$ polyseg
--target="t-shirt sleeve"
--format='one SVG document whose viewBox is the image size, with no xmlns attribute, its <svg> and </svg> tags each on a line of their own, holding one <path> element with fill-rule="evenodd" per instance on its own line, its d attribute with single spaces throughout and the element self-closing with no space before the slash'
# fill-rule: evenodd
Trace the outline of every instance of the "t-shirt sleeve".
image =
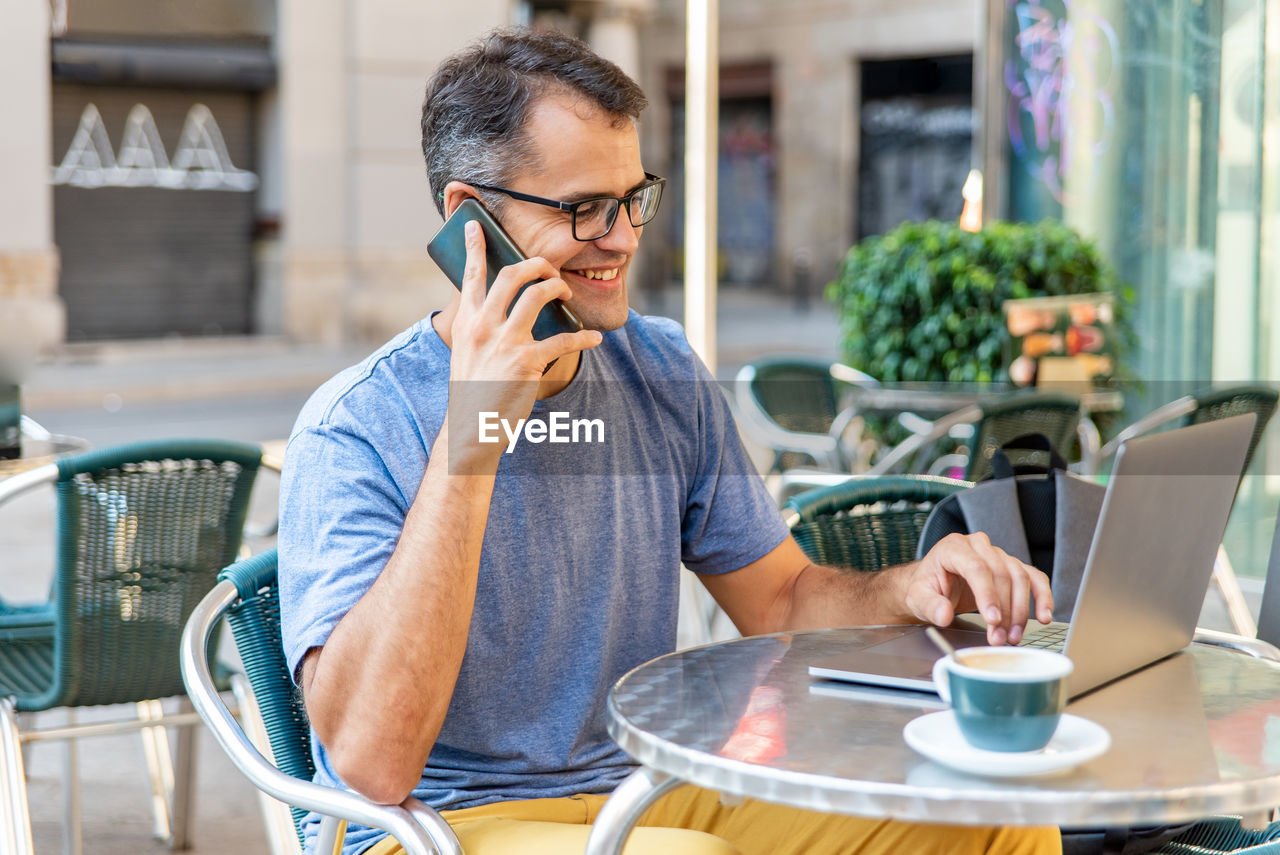
<svg viewBox="0 0 1280 855">
<path fill-rule="evenodd" d="M 302 428 L 289 442 L 281 478 L 280 502 L 279 559 L 282 635 L 290 673 L 296 676 L 302 659 L 310 648 L 322 646 L 338 623 L 368 590 L 391 556 L 403 527 L 408 505 L 379 455 L 366 439 L 329 425 Z"/>
<path fill-rule="evenodd" d="M 688 569 L 700 574 L 720 574 L 740 569 L 775 549 L 789 533 L 775 502 L 743 446 L 724 393 L 706 369 L 698 363 L 703 375 L 695 385 L 698 400 L 697 463 L 695 475 L 690 485 L 682 523 L 682 561 Z"/>
</svg>

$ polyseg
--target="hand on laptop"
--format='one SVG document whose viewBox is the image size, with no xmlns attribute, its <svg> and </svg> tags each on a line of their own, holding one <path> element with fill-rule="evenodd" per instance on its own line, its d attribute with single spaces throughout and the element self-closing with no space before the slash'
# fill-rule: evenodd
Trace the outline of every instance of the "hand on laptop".
<svg viewBox="0 0 1280 855">
<path fill-rule="evenodd" d="M 1036 620 L 1045 625 L 1052 620 L 1053 602 L 1049 578 L 1036 568 L 1023 563 L 992 544 L 984 533 L 952 534 L 940 541 L 910 571 L 906 583 L 905 604 L 918 618 L 942 626 L 949 625 L 957 613 L 977 611 L 987 623 L 987 636 L 990 644 L 1017 643 L 1022 637 L 1025 625 L 1031 617 L 1030 604 L 1034 598 Z"/>
</svg>

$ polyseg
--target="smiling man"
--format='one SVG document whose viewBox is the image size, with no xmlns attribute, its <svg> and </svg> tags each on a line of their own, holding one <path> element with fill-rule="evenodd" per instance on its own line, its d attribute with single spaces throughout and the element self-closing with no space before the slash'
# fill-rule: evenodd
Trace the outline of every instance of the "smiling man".
<svg viewBox="0 0 1280 855">
<path fill-rule="evenodd" d="M 393 804 L 412 794 L 442 811 L 470 855 L 580 852 L 604 799 L 635 767 L 606 734 L 604 709 L 608 688 L 627 670 L 674 647 L 680 565 L 691 568 L 744 634 L 814 626 L 923 621 L 949 624 L 957 610 L 980 610 L 993 643 L 1017 640 L 1031 614 L 1047 622 L 1053 606 L 1046 577 L 992 547 L 983 536 L 949 538 L 918 563 L 871 574 L 845 574 L 811 564 L 793 541 L 741 445 L 723 395 L 674 322 L 634 314 L 627 305 L 628 272 L 643 230 L 660 203 L 663 181 L 644 172 L 635 123 L 646 102 L 635 82 L 580 42 L 556 33 L 498 31 L 447 60 L 428 83 L 422 118 L 423 148 L 433 195 L 446 218 L 467 198 L 477 198 L 501 223 L 529 259 L 502 269 L 486 294 L 483 234 L 469 227 L 463 286 L 451 302 L 321 388 L 303 409 L 290 441 L 281 491 L 280 573 L 285 647 L 314 729 L 318 780 Z M 713 793 L 686 786 L 659 800 L 632 836 L 627 853 L 1055 853 L 1060 842 L 1054 829 L 942 828 L 810 813 L 757 802 L 725 807 Z M 602 424 L 601 443 L 492 442 L 480 436 L 478 413 L 501 425 L 555 420 L 555 411 Z M 539 309 L 553 299 L 564 300 L 586 328 L 537 342 L 530 332 Z M 389 855 L 400 848 L 380 831 L 352 828 L 345 851 Z"/>
</svg>

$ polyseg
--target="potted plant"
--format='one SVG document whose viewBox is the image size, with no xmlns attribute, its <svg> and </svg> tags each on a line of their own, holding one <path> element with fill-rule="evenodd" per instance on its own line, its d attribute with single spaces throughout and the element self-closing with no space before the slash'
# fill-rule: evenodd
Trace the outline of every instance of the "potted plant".
<svg viewBox="0 0 1280 855">
<path fill-rule="evenodd" d="M 1115 375 L 1124 377 L 1123 356 L 1133 348 L 1132 289 L 1123 284 L 1092 242 L 1060 222 L 1047 220 L 1039 223 L 995 222 L 971 233 L 948 221 L 906 222 L 886 234 L 866 239 L 850 249 L 826 294 L 837 307 L 841 322 L 843 354 L 848 364 L 884 382 L 922 381 L 945 382 L 1008 382 L 1009 334 L 1002 306 L 1005 300 L 1109 292 L 1115 295 Z"/>
</svg>

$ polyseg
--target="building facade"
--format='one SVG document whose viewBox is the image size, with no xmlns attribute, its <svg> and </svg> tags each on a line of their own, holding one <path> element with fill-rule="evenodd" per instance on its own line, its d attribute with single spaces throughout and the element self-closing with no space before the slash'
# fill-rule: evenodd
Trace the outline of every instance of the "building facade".
<svg viewBox="0 0 1280 855">
<path fill-rule="evenodd" d="M 13 192 L 0 215 L 0 320 L 45 351 L 63 342 L 176 335 L 276 334 L 317 343 L 380 340 L 447 299 L 450 287 L 422 250 L 440 221 L 430 201 L 418 146 L 418 112 L 424 79 L 445 55 L 493 26 L 520 22 L 572 30 L 639 78 L 652 100 L 640 130 L 647 164 L 672 178 L 672 195 L 646 241 L 636 272 L 641 299 L 680 286 L 684 6 L 676 0 L 482 0 L 463 5 L 395 0 L 239 0 L 180 6 L 147 0 L 19 0 L 0 13 L 4 63 L 0 104 L 13 120 L 0 129 L 0 173 Z M 725 286 L 817 293 L 859 231 L 859 210 L 875 210 L 863 226 L 881 217 L 937 215 L 959 205 L 958 188 L 968 164 L 969 69 L 980 23 L 977 1 L 905 0 L 897 4 L 754 1 L 722 5 L 720 271 Z M 877 63 L 951 58 L 952 112 L 963 118 L 926 190 L 910 186 L 922 160 L 894 162 L 904 144 L 881 145 L 880 160 L 859 161 L 859 147 L 876 140 L 859 131 L 863 70 Z M 870 95 L 875 119 L 891 134 L 919 123 L 918 110 L 881 86 Z M 859 205 L 859 175 L 877 203 Z"/>
</svg>

